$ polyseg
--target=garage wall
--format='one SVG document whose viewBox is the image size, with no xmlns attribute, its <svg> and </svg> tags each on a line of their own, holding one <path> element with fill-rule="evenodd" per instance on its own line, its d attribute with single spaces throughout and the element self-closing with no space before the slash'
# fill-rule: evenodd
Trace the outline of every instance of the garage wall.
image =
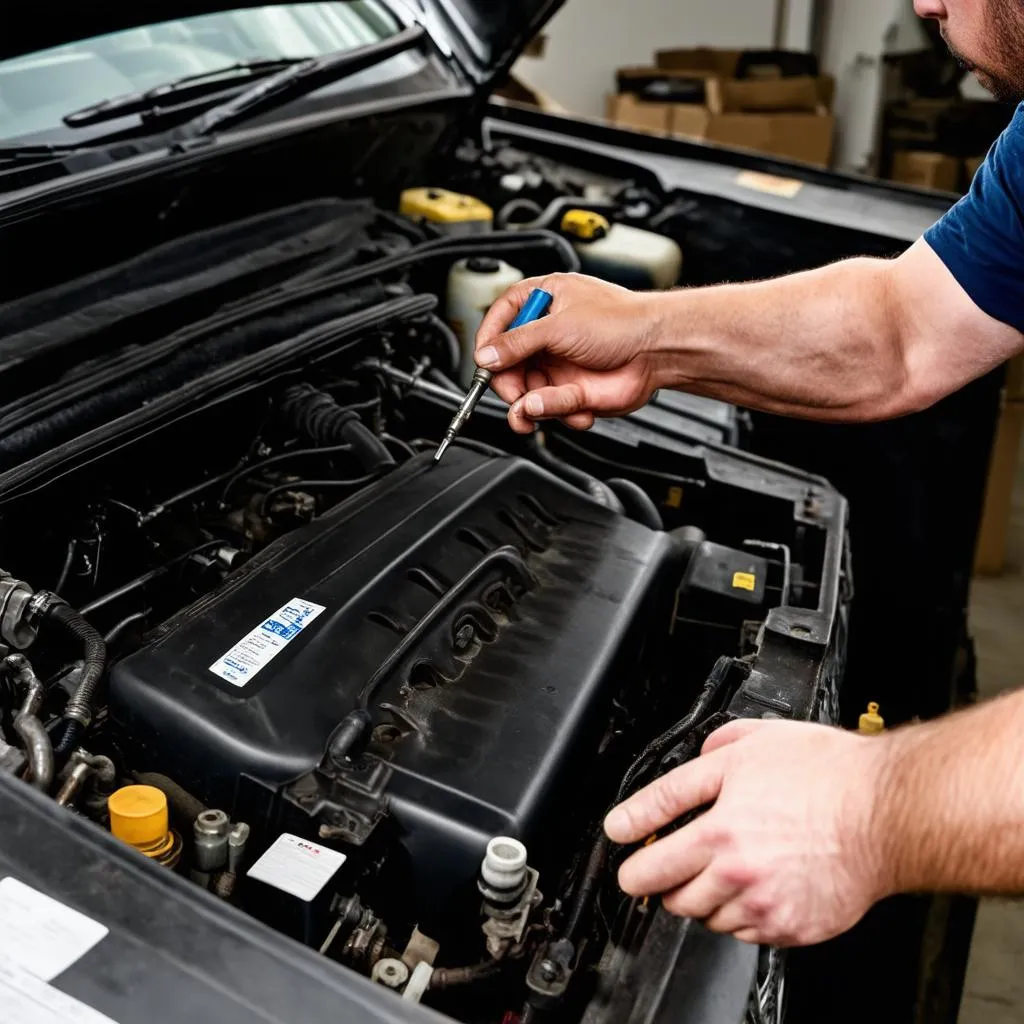
<svg viewBox="0 0 1024 1024">
<path fill-rule="evenodd" d="M 836 108 L 838 131 L 835 161 L 838 169 L 870 172 L 875 152 L 883 82 L 882 54 L 919 48 L 922 38 L 911 0 L 858 0 L 857 4 L 844 0 L 831 0 L 828 4 L 826 42 L 823 65 L 837 79 Z"/>
<path fill-rule="evenodd" d="M 548 49 L 543 59 L 522 58 L 516 70 L 523 80 L 543 91 L 574 114 L 603 117 L 605 95 L 614 89 L 614 69 L 625 65 L 650 63 L 655 50 L 675 46 L 767 47 L 772 43 L 776 0 L 569 0 L 548 27 Z"/>
</svg>

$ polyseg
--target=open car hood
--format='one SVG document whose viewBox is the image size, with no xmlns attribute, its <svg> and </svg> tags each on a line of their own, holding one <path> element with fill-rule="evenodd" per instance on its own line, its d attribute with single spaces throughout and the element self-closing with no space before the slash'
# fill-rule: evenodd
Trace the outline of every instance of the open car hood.
<svg viewBox="0 0 1024 1024">
<path fill-rule="evenodd" d="M 446 38 L 439 40 L 457 51 L 468 73 L 479 82 L 486 82 L 507 68 L 564 0 L 518 0 L 514 3 L 496 3 L 491 0 L 388 0 L 388 4 L 404 20 L 421 21 L 436 34 L 441 31 Z M 157 0 L 142 5 L 124 0 L 101 0 L 93 4 L 58 3 L 56 11 L 48 4 L 7 27 L 0 36 L 0 59 L 5 59 L 82 39 L 139 26 L 255 5 L 249 0 Z"/>
</svg>

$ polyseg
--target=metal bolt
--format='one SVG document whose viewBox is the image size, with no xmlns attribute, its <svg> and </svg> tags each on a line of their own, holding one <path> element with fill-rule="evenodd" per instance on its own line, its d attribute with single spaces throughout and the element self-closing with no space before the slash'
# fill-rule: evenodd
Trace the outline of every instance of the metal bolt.
<svg viewBox="0 0 1024 1024">
<path fill-rule="evenodd" d="M 559 977 L 560 973 L 558 965 L 553 961 L 549 959 L 544 959 L 539 966 L 539 973 L 542 979 L 548 983 L 552 983 Z"/>
<path fill-rule="evenodd" d="M 470 646 L 475 636 L 475 631 L 472 625 L 466 624 L 458 630 L 455 639 L 455 646 L 457 650 L 464 650 Z"/>
</svg>

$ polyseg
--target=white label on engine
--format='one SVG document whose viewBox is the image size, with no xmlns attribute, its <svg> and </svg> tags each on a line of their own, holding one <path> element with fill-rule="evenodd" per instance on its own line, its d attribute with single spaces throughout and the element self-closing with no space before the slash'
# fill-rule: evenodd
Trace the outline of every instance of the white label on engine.
<svg viewBox="0 0 1024 1024">
<path fill-rule="evenodd" d="M 50 981 L 82 957 L 108 934 L 108 929 L 103 925 L 12 877 L 0 878 L 0 958 L 4 957 L 43 981 Z"/>
<path fill-rule="evenodd" d="M 346 856 L 339 852 L 304 840 L 294 835 L 285 833 L 280 835 L 247 872 L 248 876 L 292 895 L 306 902 L 312 901 L 346 861 Z"/>
<path fill-rule="evenodd" d="M 109 1017 L 95 1010 L 73 997 L 53 987 L 25 969 L 16 962 L 0 953 L 0 1019 L 15 1024 L 116 1024 Z"/>
<path fill-rule="evenodd" d="M 210 667 L 210 671 L 235 686 L 243 687 L 282 650 L 324 611 L 326 607 L 304 600 L 295 598 L 270 616 L 236 644 Z"/>
</svg>

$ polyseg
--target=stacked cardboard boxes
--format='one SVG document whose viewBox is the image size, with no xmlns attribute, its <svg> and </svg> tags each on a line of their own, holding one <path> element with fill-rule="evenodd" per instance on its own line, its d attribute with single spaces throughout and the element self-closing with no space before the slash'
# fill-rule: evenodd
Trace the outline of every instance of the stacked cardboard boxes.
<svg viewBox="0 0 1024 1024">
<path fill-rule="evenodd" d="M 1024 430 L 1024 356 L 1017 356 L 1008 363 L 1002 409 L 990 463 L 986 497 L 975 557 L 975 572 L 979 575 L 999 575 L 1006 569 L 1007 544 L 1021 441 Z"/>
<path fill-rule="evenodd" d="M 659 51 L 656 67 L 625 68 L 619 71 L 619 93 L 608 98 L 608 117 L 613 123 L 639 130 L 721 144 L 826 167 L 831 162 L 835 125 L 832 109 L 834 79 L 818 75 L 735 77 L 743 51 L 707 49 Z M 665 96 L 664 102 L 654 98 L 660 93 Z"/>
</svg>

